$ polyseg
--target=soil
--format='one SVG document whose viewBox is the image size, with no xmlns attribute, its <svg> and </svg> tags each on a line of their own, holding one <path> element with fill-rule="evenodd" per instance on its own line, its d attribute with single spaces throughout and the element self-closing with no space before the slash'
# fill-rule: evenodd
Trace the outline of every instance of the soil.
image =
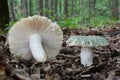
<svg viewBox="0 0 120 80">
<path fill-rule="evenodd" d="M 13 58 L 12 54 L 10 53 L 9 48 L 7 41 L 7 36 L 5 35 L 0 36 L 0 80 L 120 80 L 120 26 L 118 23 L 116 26 L 103 28 L 102 27 L 98 28 L 94 28 L 84 29 L 86 28 L 74 29 L 64 28 L 63 30 L 64 38 L 62 46 L 62 48 L 59 53 L 56 57 L 56 60 L 52 61 L 48 61 L 44 63 L 38 63 L 31 59 L 32 60 L 25 60 L 17 58 Z M 73 46 L 71 47 L 66 46 L 66 41 L 69 37 L 71 35 L 98 35 L 106 38 L 109 42 L 110 43 L 109 46 L 103 47 L 98 47 L 93 49 L 95 54 L 94 59 L 94 64 L 88 67 L 84 67 L 80 62 L 80 47 Z"/>
</svg>

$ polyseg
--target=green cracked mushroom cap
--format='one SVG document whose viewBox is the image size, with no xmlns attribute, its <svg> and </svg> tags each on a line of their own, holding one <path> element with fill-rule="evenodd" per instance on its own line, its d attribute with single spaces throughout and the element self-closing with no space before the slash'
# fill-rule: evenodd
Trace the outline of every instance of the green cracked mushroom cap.
<svg viewBox="0 0 120 80">
<path fill-rule="evenodd" d="M 67 46 L 75 46 L 88 47 L 92 47 L 105 46 L 109 45 L 108 41 L 104 38 L 99 36 L 77 36 L 73 35 L 75 36 L 70 36 L 66 42 L 67 44 Z"/>
</svg>

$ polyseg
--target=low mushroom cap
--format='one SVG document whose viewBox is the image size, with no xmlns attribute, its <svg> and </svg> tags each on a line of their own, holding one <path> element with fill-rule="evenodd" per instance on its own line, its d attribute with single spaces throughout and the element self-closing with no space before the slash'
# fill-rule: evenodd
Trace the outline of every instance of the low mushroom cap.
<svg viewBox="0 0 120 80">
<path fill-rule="evenodd" d="M 104 38 L 99 36 L 70 36 L 68 40 L 66 42 L 68 46 L 75 46 L 88 47 L 92 47 L 105 46 L 109 45 L 108 41 Z"/>
<path fill-rule="evenodd" d="M 9 31 L 8 42 L 9 40 L 10 52 L 14 55 L 22 58 L 29 59 L 32 57 L 32 56 L 29 45 L 29 37 L 33 34 L 40 34 L 40 35 L 42 39 L 42 44 L 47 56 L 48 61 L 50 59 L 54 59 L 57 54 L 59 53 L 59 48 L 60 50 L 63 38 L 63 34 L 62 31 L 58 25 L 54 22 L 53 22 L 49 19 L 48 18 L 36 15 L 35 16 L 26 18 L 23 18 L 19 21 L 15 23 Z"/>
</svg>

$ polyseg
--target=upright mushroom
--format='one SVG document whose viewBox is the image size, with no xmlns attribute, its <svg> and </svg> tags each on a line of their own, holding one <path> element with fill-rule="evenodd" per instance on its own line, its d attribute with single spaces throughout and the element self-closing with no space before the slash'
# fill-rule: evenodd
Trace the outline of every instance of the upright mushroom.
<svg viewBox="0 0 120 80">
<path fill-rule="evenodd" d="M 41 62 L 45 62 L 47 60 L 55 59 L 55 57 L 59 52 L 59 50 L 61 47 L 62 42 L 63 38 L 63 34 L 61 28 L 56 24 L 58 23 L 53 22 L 49 19 L 48 18 L 36 15 L 35 16 L 26 18 L 23 18 L 19 21 L 15 23 L 9 31 L 8 42 L 9 40 L 10 52 L 14 55 L 12 56 L 17 56 L 21 58 L 27 59 L 31 59 L 33 57 L 36 61 Z"/>
<path fill-rule="evenodd" d="M 89 66 L 93 64 L 93 52 L 92 47 L 105 46 L 107 46 L 109 44 L 107 40 L 105 38 L 98 36 L 70 36 L 68 40 L 66 42 L 68 47 L 69 46 L 80 46 L 81 47 L 81 51 L 80 55 L 81 59 L 81 64 L 83 64 L 85 66 Z"/>
</svg>

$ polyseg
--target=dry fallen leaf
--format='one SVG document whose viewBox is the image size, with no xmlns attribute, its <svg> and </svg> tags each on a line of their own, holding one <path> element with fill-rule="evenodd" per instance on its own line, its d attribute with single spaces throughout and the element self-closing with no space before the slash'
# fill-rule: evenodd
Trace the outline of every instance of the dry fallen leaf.
<svg viewBox="0 0 120 80">
<path fill-rule="evenodd" d="M 25 80 L 33 80 L 31 79 L 30 78 L 30 77 L 28 73 L 22 69 L 15 69 L 13 74 L 20 79 Z"/>
</svg>

